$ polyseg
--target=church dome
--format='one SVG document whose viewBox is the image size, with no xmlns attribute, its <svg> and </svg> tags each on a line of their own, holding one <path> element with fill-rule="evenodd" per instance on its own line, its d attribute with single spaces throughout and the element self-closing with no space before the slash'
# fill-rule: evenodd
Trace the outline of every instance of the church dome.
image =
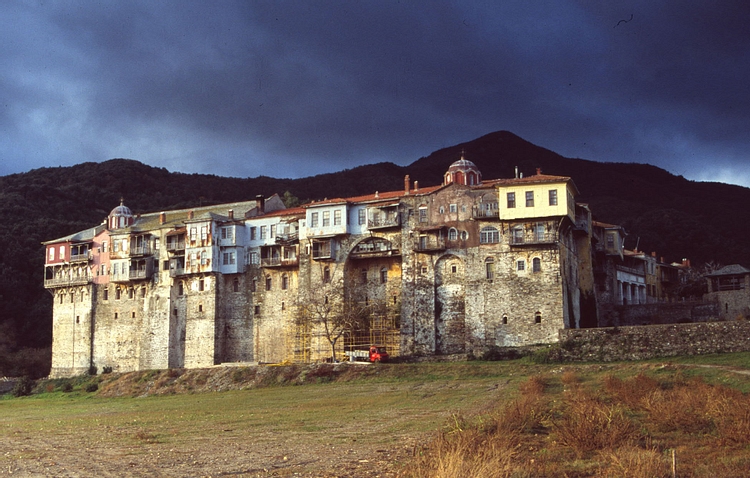
<svg viewBox="0 0 750 478">
<path fill-rule="evenodd" d="M 463 152 L 461 158 L 450 165 L 444 176 L 444 183 L 445 185 L 453 183 L 464 185 L 477 185 L 481 183 L 481 173 L 476 165 L 472 161 L 465 159 Z"/>
<path fill-rule="evenodd" d="M 133 224 L 133 215 L 131 210 L 123 204 L 123 200 L 121 199 L 121 204 L 113 209 L 108 216 L 108 225 L 110 230 L 128 227 Z"/>
</svg>

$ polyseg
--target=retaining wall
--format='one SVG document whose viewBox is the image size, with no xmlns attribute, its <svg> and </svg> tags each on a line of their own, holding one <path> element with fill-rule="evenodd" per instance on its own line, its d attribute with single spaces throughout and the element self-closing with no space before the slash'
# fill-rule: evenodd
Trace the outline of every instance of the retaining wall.
<svg viewBox="0 0 750 478">
<path fill-rule="evenodd" d="M 637 360 L 659 357 L 750 351 L 750 321 L 726 321 L 683 324 L 653 325 L 583 329 L 563 329 L 559 331 L 560 342 L 559 357 L 567 361 L 604 361 Z"/>
</svg>

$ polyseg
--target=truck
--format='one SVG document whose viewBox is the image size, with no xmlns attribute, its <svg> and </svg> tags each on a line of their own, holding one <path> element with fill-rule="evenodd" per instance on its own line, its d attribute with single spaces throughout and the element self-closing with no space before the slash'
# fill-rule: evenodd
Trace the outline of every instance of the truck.
<svg viewBox="0 0 750 478">
<path fill-rule="evenodd" d="M 372 345 L 365 348 L 361 348 L 345 351 L 346 356 L 349 357 L 349 362 L 368 362 L 372 363 L 388 361 L 389 357 L 385 347 L 380 345 Z"/>
</svg>

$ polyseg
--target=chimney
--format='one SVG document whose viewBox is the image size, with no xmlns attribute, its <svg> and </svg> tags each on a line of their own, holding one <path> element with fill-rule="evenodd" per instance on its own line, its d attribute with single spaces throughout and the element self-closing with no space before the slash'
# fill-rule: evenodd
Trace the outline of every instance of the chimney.
<svg viewBox="0 0 750 478">
<path fill-rule="evenodd" d="M 159 215 L 159 223 L 163 225 L 164 224 L 166 223 L 166 214 L 165 212 L 161 212 Z"/>
<path fill-rule="evenodd" d="M 414 184 L 414 190 L 417 191 L 419 190 L 419 185 L 418 181 L 415 181 Z"/>
<path fill-rule="evenodd" d="M 655 251 L 654 250 L 651 254 L 651 256 L 655 258 L 656 256 L 657 258 L 657 255 Z"/>
<path fill-rule="evenodd" d="M 515 166 L 515 178 L 518 179 L 519 177 L 518 166 Z"/>
<path fill-rule="evenodd" d="M 189 211 L 188 212 L 188 220 L 192 220 L 194 217 L 194 212 L 195 211 L 191 210 Z"/>
<path fill-rule="evenodd" d="M 228 216 L 229 220 L 234 220 L 234 213 L 233 209 L 229 209 L 228 212 Z"/>
<path fill-rule="evenodd" d="M 409 175 L 405 175 L 404 180 L 404 189 L 405 195 L 409 195 L 410 187 L 410 177 Z"/>
<path fill-rule="evenodd" d="M 374 196 L 375 198 L 379 198 L 379 193 L 380 192 L 376 191 Z"/>
<path fill-rule="evenodd" d="M 257 195 L 255 199 L 256 199 L 256 205 L 259 215 L 265 213 L 264 208 L 265 206 L 264 201 L 264 197 L 261 195 Z"/>
<path fill-rule="evenodd" d="M 541 168 L 536 168 L 536 175 L 541 175 Z"/>
</svg>

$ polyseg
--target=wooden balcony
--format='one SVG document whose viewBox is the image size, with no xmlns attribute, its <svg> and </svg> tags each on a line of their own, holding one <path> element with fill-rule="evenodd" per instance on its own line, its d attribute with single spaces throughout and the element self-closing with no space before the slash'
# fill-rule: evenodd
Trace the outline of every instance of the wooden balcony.
<svg viewBox="0 0 750 478">
<path fill-rule="evenodd" d="M 81 277 L 59 278 L 45 279 L 44 284 L 44 288 L 56 288 L 72 286 L 79 286 L 88 284 L 92 282 L 92 276 L 85 276 Z"/>
<path fill-rule="evenodd" d="M 274 267 L 294 267 L 299 264 L 299 260 L 297 257 L 289 258 L 275 257 L 270 258 L 261 258 L 261 267 L 269 268 Z"/>
</svg>

